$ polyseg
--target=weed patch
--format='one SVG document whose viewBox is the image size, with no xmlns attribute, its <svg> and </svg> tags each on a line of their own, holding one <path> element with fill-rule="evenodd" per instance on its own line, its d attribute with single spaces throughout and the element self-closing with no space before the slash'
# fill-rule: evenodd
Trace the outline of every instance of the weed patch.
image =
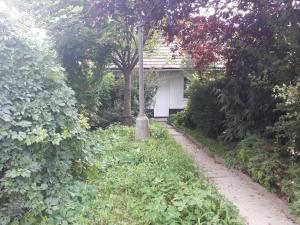
<svg viewBox="0 0 300 225">
<path fill-rule="evenodd" d="M 151 126 L 152 139 L 137 143 L 134 139 L 134 129 L 121 126 L 113 126 L 104 131 L 97 131 L 92 134 L 98 141 L 102 149 L 97 156 L 98 160 L 87 173 L 86 182 L 96 188 L 97 193 L 95 199 L 78 215 L 81 219 L 86 217 L 86 224 L 156 224 L 194 224 L 237 225 L 244 224 L 234 207 L 218 194 L 215 188 L 199 173 L 192 160 L 183 152 L 181 148 L 169 135 L 166 130 L 155 124 Z"/>
</svg>

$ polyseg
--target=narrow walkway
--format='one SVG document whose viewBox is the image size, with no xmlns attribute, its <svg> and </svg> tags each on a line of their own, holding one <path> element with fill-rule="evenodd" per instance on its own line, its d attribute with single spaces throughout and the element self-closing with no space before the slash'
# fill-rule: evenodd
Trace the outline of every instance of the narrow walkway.
<svg viewBox="0 0 300 225">
<path fill-rule="evenodd" d="M 293 222 L 288 213 L 288 207 L 286 203 L 278 198 L 277 196 L 269 192 L 260 185 L 254 182 L 247 176 L 235 170 L 229 169 L 221 163 L 217 161 L 204 150 L 200 148 L 186 137 L 171 126 L 165 124 L 170 133 L 178 143 L 182 145 L 186 151 L 194 157 L 199 167 L 203 169 L 204 174 L 215 183 L 220 193 L 234 204 L 239 209 L 241 216 L 245 218 L 249 225 L 294 225 L 298 224 Z"/>
</svg>

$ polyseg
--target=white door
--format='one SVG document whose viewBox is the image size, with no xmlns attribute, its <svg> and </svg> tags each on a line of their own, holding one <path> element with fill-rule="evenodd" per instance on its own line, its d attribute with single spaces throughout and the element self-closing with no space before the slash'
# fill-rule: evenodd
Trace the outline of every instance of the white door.
<svg viewBox="0 0 300 225">
<path fill-rule="evenodd" d="M 155 99 L 154 113 L 154 117 L 167 117 L 169 116 L 169 112 L 170 94 L 170 82 L 167 80 L 161 80 L 160 83 Z"/>
<path fill-rule="evenodd" d="M 182 75 L 172 76 L 172 78 L 170 80 L 170 109 L 183 109 L 184 107 L 184 78 Z"/>
</svg>

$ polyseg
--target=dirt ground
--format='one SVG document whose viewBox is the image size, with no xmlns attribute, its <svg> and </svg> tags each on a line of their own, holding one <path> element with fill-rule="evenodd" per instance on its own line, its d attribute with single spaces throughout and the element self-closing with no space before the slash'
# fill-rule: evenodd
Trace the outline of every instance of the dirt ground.
<svg viewBox="0 0 300 225">
<path fill-rule="evenodd" d="M 165 125 L 177 142 L 183 146 L 186 151 L 194 157 L 196 162 L 203 171 L 206 176 L 215 183 L 219 191 L 224 197 L 232 202 L 239 210 L 241 216 L 245 218 L 249 225 L 296 225 L 295 220 L 288 213 L 288 207 L 287 203 L 278 198 L 276 195 L 269 192 L 260 185 L 254 182 L 247 176 L 238 171 L 226 167 L 223 163 L 211 156 L 204 150 L 194 143 L 192 141 L 169 125 Z"/>
</svg>

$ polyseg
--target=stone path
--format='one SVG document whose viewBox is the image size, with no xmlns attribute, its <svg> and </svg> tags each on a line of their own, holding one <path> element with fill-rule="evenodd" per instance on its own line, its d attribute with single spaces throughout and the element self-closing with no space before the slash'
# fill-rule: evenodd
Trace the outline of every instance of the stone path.
<svg viewBox="0 0 300 225">
<path fill-rule="evenodd" d="M 233 203 L 239 210 L 241 216 L 245 218 L 249 225 L 297 225 L 288 213 L 288 204 L 281 200 L 275 195 L 269 192 L 260 185 L 254 182 L 247 176 L 238 171 L 230 169 L 214 158 L 210 156 L 207 152 L 194 143 L 184 135 L 172 127 L 164 123 L 170 133 L 178 143 L 182 145 L 187 152 L 192 155 L 199 166 L 207 177 L 215 183 L 220 193 Z"/>
</svg>

